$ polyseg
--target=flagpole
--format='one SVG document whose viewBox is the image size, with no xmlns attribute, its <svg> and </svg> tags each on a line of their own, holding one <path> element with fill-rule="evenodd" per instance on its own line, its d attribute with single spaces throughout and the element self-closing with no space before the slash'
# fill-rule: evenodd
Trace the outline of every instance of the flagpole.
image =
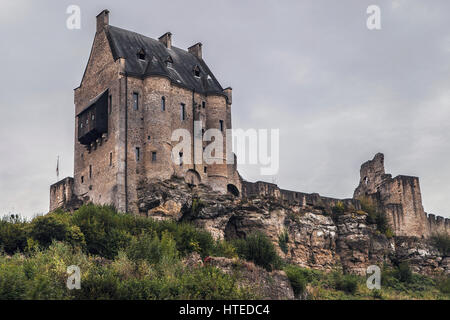
<svg viewBox="0 0 450 320">
<path fill-rule="evenodd" d="M 57 164 L 56 168 L 57 182 L 59 181 L 59 156 L 57 156 Z"/>
</svg>

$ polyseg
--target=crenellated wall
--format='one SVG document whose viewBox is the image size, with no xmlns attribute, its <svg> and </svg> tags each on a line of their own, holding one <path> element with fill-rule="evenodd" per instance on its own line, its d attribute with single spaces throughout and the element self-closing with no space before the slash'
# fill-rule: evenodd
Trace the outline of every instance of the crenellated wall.
<svg viewBox="0 0 450 320">
<path fill-rule="evenodd" d="M 434 214 L 425 214 L 426 216 L 427 221 L 428 225 L 427 226 L 429 230 L 430 235 L 438 234 L 442 234 L 446 233 L 450 235 L 450 219 L 439 216 L 435 216 Z"/>
</svg>

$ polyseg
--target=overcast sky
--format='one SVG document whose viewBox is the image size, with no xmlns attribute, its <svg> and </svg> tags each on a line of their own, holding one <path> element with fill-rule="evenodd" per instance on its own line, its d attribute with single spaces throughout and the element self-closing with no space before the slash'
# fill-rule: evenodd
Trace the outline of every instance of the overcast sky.
<svg viewBox="0 0 450 320">
<path fill-rule="evenodd" d="M 156 38 L 168 31 L 172 32 L 174 46 L 185 48 L 201 40 L 204 58 L 223 86 L 233 86 L 233 127 L 238 128 L 280 128 L 280 171 L 276 177 L 260 177 L 258 167 L 240 167 L 241 174 L 248 180 L 276 181 L 282 188 L 342 198 L 351 197 L 359 181 L 359 166 L 378 152 L 384 152 L 388 173 L 420 176 L 425 211 L 449 217 L 450 171 L 450 2 L 414 0 L 380 1 L 351 0 L 333 1 L 192 0 L 158 1 L 42 1 L 0 0 L 1 71 L 0 84 L 0 214 L 17 213 L 30 217 L 49 210 L 49 185 L 56 182 L 56 157 L 61 156 L 61 178 L 73 175 L 74 106 L 73 89 L 79 85 L 89 54 L 95 31 L 95 16 L 104 8 L 110 9 L 110 24 Z M 382 30 L 370 32 L 366 26 L 366 8 L 372 4 L 380 5 Z M 72 4 L 81 6 L 81 30 L 66 29 L 66 8 Z"/>
</svg>

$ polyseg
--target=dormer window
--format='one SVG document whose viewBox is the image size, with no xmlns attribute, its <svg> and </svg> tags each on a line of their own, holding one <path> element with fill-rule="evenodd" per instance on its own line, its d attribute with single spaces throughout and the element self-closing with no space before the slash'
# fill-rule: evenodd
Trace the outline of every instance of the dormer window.
<svg viewBox="0 0 450 320">
<path fill-rule="evenodd" d="M 146 58 L 146 54 L 144 49 L 140 49 L 137 54 L 138 59 L 141 60 L 145 60 Z"/>
<path fill-rule="evenodd" d="M 166 65 L 168 68 L 172 68 L 173 64 L 173 60 L 171 56 L 168 56 L 165 61 Z"/>
<path fill-rule="evenodd" d="M 200 77 L 201 71 L 199 67 L 200 66 L 195 66 L 193 70 L 195 78 L 196 77 Z"/>
</svg>

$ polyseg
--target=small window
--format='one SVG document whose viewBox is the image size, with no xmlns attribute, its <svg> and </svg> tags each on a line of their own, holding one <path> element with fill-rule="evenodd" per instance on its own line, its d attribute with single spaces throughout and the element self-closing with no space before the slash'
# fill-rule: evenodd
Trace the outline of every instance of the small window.
<svg viewBox="0 0 450 320">
<path fill-rule="evenodd" d="M 83 127 L 83 123 L 80 123 L 80 127 L 82 130 Z"/>
<path fill-rule="evenodd" d="M 184 165 L 183 164 L 183 152 L 179 152 L 180 166 Z"/>
<path fill-rule="evenodd" d="M 173 60 L 171 56 L 168 56 L 165 61 L 166 65 L 168 68 L 172 68 L 173 66 Z"/>
<path fill-rule="evenodd" d="M 152 152 L 152 162 L 156 162 L 157 160 L 157 153 L 156 152 Z"/>
<path fill-rule="evenodd" d="M 164 111 L 165 111 L 166 107 L 166 98 L 163 96 L 161 99 L 161 110 Z"/>
<path fill-rule="evenodd" d="M 81 182 L 83 185 L 84 181 L 84 176 L 81 176 Z"/>
<path fill-rule="evenodd" d="M 180 108 L 180 117 L 181 121 L 182 121 L 186 120 L 185 105 L 184 103 L 181 103 Z"/>
<path fill-rule="evenodd" d="M 112 151 L 109 155 L 109 166 L 112 166 Z"/>
<path fill-rule="evenodd" d="M 147 138 L 149 142 L 151 141 L 151 137 L 150 134 Z"/>
<path fill-rule="evenodd" d="M 224 131 L 224 121 L 223 120 L 219 120 L 220 124 L 220 130 L 223 131 Z"/>
<path fill-rule="evenodd" d="M 135 158 L 138 163 L 140 160 L 140 149 L 141 148 L 137 147 L 135 149 Z"/>
<path fill-rule="evenodd" d="M 91 120 L 94 121 L 95 119 L 95 114 L 92 114 L 91 116 Z"/>
<path fill-rule="evenodd" d="M 195 66 L 193 72 L 194 70 L 194 76 L 196 77 L 200 77 L 200 72 L 201 74 L 200 68 L 197 66 Z"/>
<path fill-rule="evenodd" d="M 138 51 L 137 55 L 139 60 L 145 60 L 146 58 L 146 54 L 144 49 L 142 49 Z"/>
<path fill-rule="evenodd" d="M 135 110 L 139 110 L 139 94 L 137 93 L 133 93 L 133 109 Z"/>
<path fill-rule="evenodd" d="M 110 115 L 112 112 L 112 95 L 109 95 L 108 102 L 108 111 Z"/>
<path fill-rule="evenodd" d="M 89 165 L 89 179 L 92 179 L 92 165 Z"/>
<path fill-rule="evenodd" d="M 204 169 L 204 173 L 207 173 L 207 167 L 205 165 Z"/>
<path fill-rule="evenodd" d="M 202 103 L 202 108 L 205 109 L 206 107 L 206 103 L 204 100 Z"/>
</svg>

